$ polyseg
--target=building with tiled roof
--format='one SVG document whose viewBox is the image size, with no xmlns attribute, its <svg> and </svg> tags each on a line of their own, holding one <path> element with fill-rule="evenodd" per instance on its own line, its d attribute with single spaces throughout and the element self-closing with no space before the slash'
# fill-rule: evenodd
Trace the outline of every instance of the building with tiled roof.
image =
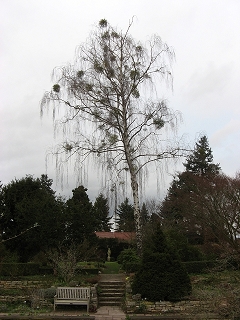
<svg viewBox="0 0 240 320">
<path fill-rule="evenodd" d="M 95 233 L 98 238 L 117 239 L 121 241 L 132 242 L 136 237 L 135 232 L 95 232 Z"/>
</svg>

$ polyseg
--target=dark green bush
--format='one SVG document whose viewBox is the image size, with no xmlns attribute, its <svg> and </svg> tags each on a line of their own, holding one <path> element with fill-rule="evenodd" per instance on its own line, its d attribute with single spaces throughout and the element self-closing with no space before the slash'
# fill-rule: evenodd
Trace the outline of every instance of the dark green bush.
<svg viewBox="0 0 240 320">
<path fill-rule="evenodd" d="M 124 249 L 120 254 L 117 259 L 118 263 L 122 265 L 122 269 L 126 271 L 127 272 L 134 272 L 138 270 L 139 269 L 140 261 L 139 257 L 136 252 L 137 251 L 132 248 L 127 248 L 129 249 Z"/>
<path fill-rule="evenodd" d="M 158 226 L 155 231 L 144 244 L 141 264 L 139 269 L 136 273 L 132 285 L 132 289 L 134 294 L 140 293 L 142 297 L 150 301 L 158 301 L 162 300 L 175 301 L 180 300 L 191 292 L 191 286 L 190 279 L 185 269 L 181 263 L 177 258 L 177 256 L 168 246 L 164 235 L 159 226 Z"/>
</svg>

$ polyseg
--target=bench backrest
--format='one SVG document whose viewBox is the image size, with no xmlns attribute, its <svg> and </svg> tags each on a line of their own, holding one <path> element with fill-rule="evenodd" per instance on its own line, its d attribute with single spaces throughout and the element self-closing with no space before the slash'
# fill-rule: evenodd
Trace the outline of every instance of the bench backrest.
<svg viewBox="0 0 240 320">
<path fill-rule="evenodd" d="M 90 288 L 88 287 L 58 287 L 56 290 L 56 298 L 59 299 L 86 299 L 86 300 L 90 298 Z"/>
</svg>

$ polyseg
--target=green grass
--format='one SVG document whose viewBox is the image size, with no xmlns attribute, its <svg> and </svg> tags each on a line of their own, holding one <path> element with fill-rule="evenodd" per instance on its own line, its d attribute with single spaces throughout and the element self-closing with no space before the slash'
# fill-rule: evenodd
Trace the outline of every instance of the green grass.
<svg viewBox="0 0 240 320">
<path fill-rule="evenodd" d="M 105 267 L 102 272 L 102 273 L 107 274 L 118 274 L 120 272 L 121 266 L 121 265 L 116 262 L 105 262 Z"/>
</svg>

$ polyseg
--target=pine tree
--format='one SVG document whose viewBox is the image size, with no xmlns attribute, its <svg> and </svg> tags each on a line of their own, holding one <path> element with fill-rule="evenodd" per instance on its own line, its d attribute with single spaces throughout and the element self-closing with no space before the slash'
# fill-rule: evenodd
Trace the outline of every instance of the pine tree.
<svg viewBox="0 0 240 320">
<path fill-rule="evenodd" d="M 192 154 L 187 157 L 187 161 L 184 165 L 186 169 L 186 171 L 192 172 L 192 173 L 201 175 L 201 176 L 209 174 L 218 174 L 221 169 L 219 165 L 220 164 L 214 164 L 213 161 L 213 157 L 211 148 L 209 146 L 208 140 L 206 136 L 204 134 L 199 140 L 196 144 L 196 145 Z"/>
<path fill-rule="evenodd" d="M 104 195 L 100 193 L 98 197 L 96 199 L 93 208 L 95 217 L 97 221 L 96 227 L 95 231 L 111 231 L 111 227 L 112 223 L 110 221 L 112 217 L 109 217 L 109 212 L 108 199 L 103 196 Z"/>
</svg>

